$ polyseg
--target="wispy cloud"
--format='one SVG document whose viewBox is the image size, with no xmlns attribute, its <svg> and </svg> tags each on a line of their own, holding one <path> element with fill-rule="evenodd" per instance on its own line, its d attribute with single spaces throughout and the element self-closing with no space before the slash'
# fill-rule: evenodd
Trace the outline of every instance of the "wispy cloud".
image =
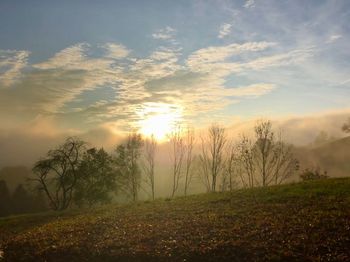
<svg viewBox="0 0 350 262">
<path fill-rule="evenodd" d="M 30 53 L 29 51 L 4 50 L 0 50 L 0 81 L 3 85 L 3 86 L 7 87 L 14 83 L 17 80 L 21 73 L 21 71 L 27 64 L 27 60 Z"/>
<path fill-rule="evenodd" d="M 350 107 L 338 110 L 327 110 L 317 113 L 302 115 L 288 115 L 281 117 L 268 116 L 272 122 L 275 129 L 282 131 L 284 137 L 286 141 L 295 145 L 299 146 L 303 145 L 304 146 L 313 142 L 318 134 L 322 131 L 326 132 L 331 137 L 342 137 L 347 135 L 340 129 L 350 114 Z M 253 135 L 254 126 L 257 121 L 261 119 L 262 116 L 250 119 L 241 119 L 237 117 L 232 125 L 229 129 L 229 133 Z M 235 116 L 231 116 L 232 119 Z"/>
<path fill-rule="evenodd" d="M 124 45 L 113 43 L 108 43 L 102 46 L 106 49 L 107 53 L 106 57 L 116 59 L 124 58 L 128 56 L 130 52 Z"/>
<path fill-rule="evenodd" d="M 349 84 L 350 83 L 350 79 L 345 79 L 347 80 L 342 81 L 338 84 L 339 86 Z"/>
<path fill-rule="evenodd" d="M 117 137 L 120 131 L 129 131 L 145 119 L 160 112 L 174 114 L 200 128 L 213 121 L 228 123 L 240 117 L 244 121 L 261 115 L 273 118 L 294 114 L 298 117 L 324 110 L 347 107 L 350 87 L 349 72 L 350 53 L 348 46 L 349 38 L 348 15 L 349 4 L 347 0 L 332 1 L 328 0 L 303 4 L 299 1 L 269 1 L 247 0 L 235 1 L 220 0 L 216 1 L 194 1 L 187 5 L 179 1 L 169 1 L 150 12 L 143 8 L 135 9 L 132 3 L 119 8 L 120 14 L 115 16 L 117 2 L 102 10 L 108 19 L 90 19 L 82 13 L 78 16 L 69 9 L 67 15 L 74 15 L 74 21 L 84 21 L 79 31 L 66 25 L 70 21 L 53 25 L 47 20 L 47 30 L 39 30 L 33 35 L 23 33 L 22 23 L 10 23 L 9 19 L 16 18 L 15 14 L 0 17 L 1 22 L 10 26 L 3 32 L 2 48 L 19 48 L 19 50 L 0 50 L 0 135 L 2 152 L 13 150 L 10 156 L 15 156 L 43 140 L 52 147 L 60 141 L 52 139 L 70 134 L 80 134 L 93 142 L 93 138 Z M 294 127 L 308 134 L 306 139 L 311 139 L 321 127 L 319 119 L 306 118 L 299 121 L 290 121 L 287 127 L 294 133 Z M 349 110 L 336 117 L 338 122 L 329 121 L 330 131 L 338 129 L 349 114 Z M 34 28 L 43 18 L 32 15 L 27 27 Z M 65 43 L 75 43 L 76 39 L 86 39 L 87 43 L 77 43 L 70 46 Z M 17 143 L 24 146 L 13 147 L 5 142 L 11 137 L 11 143 Z M 128 31 L 120 21 L 127 21 Z M 25 124 L 35 121 L 35 128 Z M 24 143 L 19 137 L 26 137 L 28 143 Z M 52 8 L 47 12 L 57 15 Z M 307 126 L 311 120 L 315 125 Z M 59 37 L 64 32 L 65 37 Z"/>
<path fill-rule="evenodd" d="M 187 60 L 187 64 L 190 69 L 195 72 L 205 72 L 207 73 L 215 71 L 215 73 L 224 76 L 231 73 L 241 71 L 242 67 L 242 63 L 234 62 L 229 61 L 228 59 L 233 56 L 245 53 L 256 52 L 264 50 L 277 44 L 273 42 L 248 42 L 243 44 L 232 44 L 224 46 L 214 46 L 205 48 L 198 50 L 191 54 Z"/>
<path fill-rule="evenodd" d="M 218 38 L 223 38 L 227 36 L 229 34 L 230 34 L 232 26 L 232 25 L 228 23 L 225 23 L 220 26 L 220 30 L 219 33 Z"/>
<path fill-rule="evenodd" d="M 134 57 L 129 49 L 117 43 L 110 43 L 100 46 L 103 52 L 94 53 L 95 48 L 85 43 L 78 44 L 64 49 L 45 61 L 31 65 L 31 68 L 18 83 L 14 83 L 12 88 L 5 92 L 0 93 L 0 107 L 3 113 L 9 110 L 10 103 L 12 113 L 21 111 L 52 115 L 74 122 L 78 119 L 88 125 L 107 123 L 117 123 L 120 128 L 134 127 L 140 120 L 140 113 L 151 104 L 163 104 L 180 111 L 185 119 L 194 118 L 200 120 L 201 116 L 206 115 L 211 112 L 218 112 L 228 106 L 248 98 L 257 98 L 267 94 L 278 88 L 277 84 L 264 81 L 256 81 L 245 84 L 227 85 L 227 77 L 249 70 L 258 70 L 277 65 L 284 66 L 307 58 L 311 52 L 306 50 L 295 50 L 282 54 L 269 55 L 277 43 L 263 41 L 259 42 L 236 43 L 220 46 L 211 46 L 197 50 L 188 55 L 184 62 L 180 62 L 181 48 L 171 45 L 156 48 L 149 56 L 142 58 Z M 108 96 L 95 98 L 88 93 L 95 90 L 110 89 Z"/>
<path fill-rule="evenodd" d="M 94 58 L 90 57 L 86 54 L 89 48 L 89 44 L 78 44 L 62 50 L 46 61 L 31 65 L 31 69 L 22 76 L 20 81 L 13 83 L 11 90 L 4 90 L 0 97 L 0 104 L 7 110 L 5 105 L 10 104 L 13 111 L 25 109 L 26 112 L 32 111 L 39 113 L 58 113 L 61 107 L 66 103 L 72 100 L 84 91 L 94 89 L 118 81 L 118 75 L 119 69 L 113 66 L 113 60 L 102 58 Z"/>
<path fill-rule="evenodd" d="M 102 58 L 104 57 L 98 58 L 93 58 L 88 56 L 87 53 L 90 48 L 90 45 L 86 43 L 80 43 L 75 45 L 74 45 L 64 49 L 55 54 L 53 57 L 44 62 L 32 65 L 35 68 L 43 70 L 55 69 L 74 70 L 87 70 L 92 71 L 99 68 L 99 65 L 103 70 L 110 65 L 112 61 Z M 109 43 L 107 46 L 107 51 L 111 51 Z"/>
<path fill-rule="evenodd" d="M 195 65 L 205 63 L 209 63 L 220 62 L 234 55 L 237 55 L 246 52 L 253 52 L 260 51 L 277 44 L 273 42 L 268 42 L 262 41 L 264 42 L 249 42 L 242 44 L 233 44 L 222 46 L 213 46 L 197 50 L 189 56 L 188 62 L 190 65 L 193 64 Z"/>
<path fill-rule="evenodd" d="M 244 66 L 246 68 L 257 70 L 263 69 L 274 66 L 283 66 L 295 64 L 302 62 L 311 57 L 315 54 L 315 48 L 311 47 L 309 48 L 297 50 L 293 50 L 282 54 L 278 54 L 274 55 L 261 57 L 246 63 Z"/>
<path fill-rule="evenodd" d="M 177 31 L 173 28 L 169 26 L 168 26 L 163 29 L 158 30 L 158 31 L 152 34 L 152 37 L 155 39 L 167 40 L 173 38 L 176 32 Z"/>
<path fill-rule="evenodd" d="M 245 96 L 250 97 L 258 97 L 266 94 L 270 92 L 277 87 L 273 84 L 259 83 L 261 84 L 255 84 L 243 87 L 239 87 L 231 89 L 229 93 L 228 91 L 228 95 L 237 97 L 241 97 Z"/>
<path fill-rule="evenodd" d="M 255 5 L 255 0 L 246 0 L 244 6 L 246 8 L 253 8 Z"/>
<path fill-rule="evenodd" d="M 331 35 L 326 42 L 328 44 L 335 42 L 339 39 L 342 38 L 342 35 L 338 34 L 334 34 L 336 35 Z"/>
</svg>

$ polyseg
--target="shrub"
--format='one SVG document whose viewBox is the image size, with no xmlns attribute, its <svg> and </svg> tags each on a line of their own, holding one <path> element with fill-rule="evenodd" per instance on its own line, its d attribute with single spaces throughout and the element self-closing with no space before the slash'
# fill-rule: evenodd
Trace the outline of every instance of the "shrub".
<svg viewBox="0 0 350 262">
<path fill-rule="evenodd" d="M 321 172 L 319 168 L 315 168 L 317 169 L 305 169 L 305 170 L 301 172 L 300 177 L 302 181 L 314 180 L 325 179 L 329 177 L 327 174 L 327 171 L 323 171 L 323 173 Z"/>
</svg>

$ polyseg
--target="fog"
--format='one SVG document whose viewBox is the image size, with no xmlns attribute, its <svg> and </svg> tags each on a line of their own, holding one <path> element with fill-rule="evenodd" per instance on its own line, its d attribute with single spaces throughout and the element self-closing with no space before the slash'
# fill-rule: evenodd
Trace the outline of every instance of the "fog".
<svg viewBox="0 0 350 262">
<path fill-rule="evenodd" d="M 125 139 L 127 133 L 115 131 L 109 126 L 102 126 L 92 129 L 84 131 L 60 129 L 55 123 L 46 119 L 39 119 L 28 124 L 6 129 L 0 129 L 0 167 L 22 165 L 29 167 L 49 150 L 63 142 L 66 137 L 72 136 L 76 136 L 90 143 L 91 146 L 99 147 L 103 147 L 109 152 Z M 278 118 L 270 118 L 266 116 L 259 119 L 268 119 L 272 120 L 274 128 L 282 130 L 284 138 L 287 142 L 299 146 L 306 146 L 313 142 L 316 137 L 320 132 L 325 131 L 330 137 L 341 138 L 347 135 L 340 129 L 350 114 L 350 110 L 343 110 L 338 112 L 326 112 L 323 114 Z M 254 125 L 258 119 L 256 119 L 252 119 L 247 121 L 237 120 L 226 126 L 228 135 L 234 139 L 241 134 L 245 134 L 252 135 Z M 207 127 L 195 128 L 196 136 L 205 133 Z M 160 164 L 166 159 L 168 154 L 161 153 Z M 166 146 L 161 146 L 161 148 L 166 148 Z"/>
<path fill-rule="evenodd" d="M 117 132 L 109 126 L 102 126 L 83 132 L 75 130 L 61 130 L 53 122 L 46 119 L 38 119 L 29 124 L 15 128 L 0 131 L 0 166 L 3 178 L 16 175 L 18 170 L 18 180 L 12 176 L 12 180 L 23 183 L 23 173 L 30 172 L 34 162 L 45 156 L 48 150 L 56 148 L 60 144 L 69 136 L 76 136 L 88 142 L 88 147 L 102 147 L 113 155 L 116 147 L 125 140 L 127 133 Z M 275 132 L 282 131 L 283 137 L 285 141 L 294 145 L 296 157 L 300 160 L 301 168 L 320 168 L 327 171 L 332 176 L 345 176 L 348 169 L 346 162 L 350 159 L 349 152 L 346 148 L 338 146 L 329 146 L 323 150 L 313 148 L 314 142 L 319 133 L 323 132 L 330 138 L 337 140 L 347 136 L 341 129 L 350 112 L 344 110 L 336 112 L 305 116 L 277 118 L 271 119 Z M 162 141 L 158 143 L 155 162 L 155 179 L 156 197 L 168 197 L 172 184 L 172 174 L 171 150 L 168 141 Z M 253 136 L 253 128 L 258 119 L 252 119 L 248 121 L 238 121 L 226 126 L 226 133 L 229 139 L 236 140 L 243 134 Z M 205 187 L 196 174 L 193 179 L 189 193 L 205 192 Z M 201 127 L 195 130 L 195 143 L 194 154 L 198 154 L 200 139 L 207 131 L 207 127 Z M 149 196 L 147 190 L 141 190 L 140 197 L 146 200 Z M 181 180 L 177 195 L 183 195 L 183 182 Z M 20 169 L 10 167 L 23 166 L 27 171 Z M 10 182 L 11 190 L 14 187 Z M 141 186 L 146 189 L 146 184 Z"/>
</svg>

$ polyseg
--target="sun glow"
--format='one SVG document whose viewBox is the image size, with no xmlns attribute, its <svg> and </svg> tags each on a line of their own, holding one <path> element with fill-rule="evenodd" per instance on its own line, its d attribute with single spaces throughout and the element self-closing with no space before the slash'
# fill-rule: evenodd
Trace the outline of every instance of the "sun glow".
<svg viewBox="0 0 350 262">
<path fill-rule="evenodd" d="M 153 137 L 159 141 L 166 141 L 167 137 L 182 120 L 182 109 L 180 106 L 168 104 L 158 103 L 146 103 L 143 108 L 139 113 L 140 118 L 139 123 L 139 132 L 143 135 L 147 137 L 155 136 Z"/>
</svg>

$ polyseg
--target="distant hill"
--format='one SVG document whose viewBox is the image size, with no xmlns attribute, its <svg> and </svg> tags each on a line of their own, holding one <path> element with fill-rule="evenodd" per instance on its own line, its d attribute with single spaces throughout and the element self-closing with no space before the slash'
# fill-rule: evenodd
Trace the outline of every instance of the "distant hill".
<svg viewBox="0 0 350 262">
<path fill-rule="evenodd" d="M 323 172 L 323 170 L 327 171 L 330 176 L 335 177 L 350 176 L 350 137 L 347 137 L 339 139 L 333 141 L 324 143 L 318 146 L 310 148 L 300 148 L 296 149 L 296 154 L 301 163 L 301 168 L 314 167 L 319 167 Z"/>
<path fill-rule="evenodd" d="M 0 180 L 2 180 L 6 181 L 8 187 L 11 192 L 13 192 L 18 185 L 21 184 L 25 185 L 28 183 L 28 179 L 31 175 L 31 172 L 27 167 L 23 166 L 7 166 L 9 167 L 5 167 L 0 170 Z"/>
</svg>

